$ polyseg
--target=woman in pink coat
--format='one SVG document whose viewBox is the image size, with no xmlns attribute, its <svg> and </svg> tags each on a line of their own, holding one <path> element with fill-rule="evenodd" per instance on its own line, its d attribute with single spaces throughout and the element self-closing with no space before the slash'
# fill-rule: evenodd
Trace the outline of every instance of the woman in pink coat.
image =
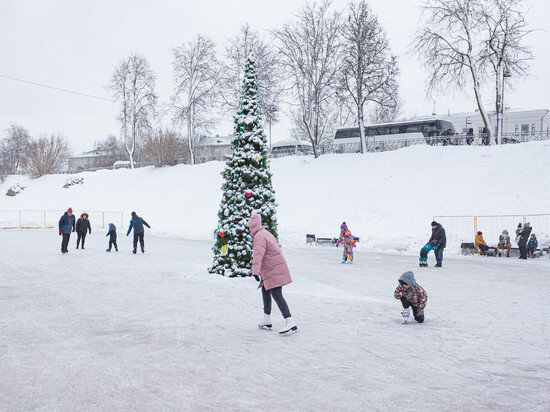
<svg viewBox="0 0 550 412">
<path fill-rule="evenodd" d="M 261 277 L 259 288 L 261 287 L 264 306 L 264 319 L 259 323 L 259 327 L 270 329 L 272 326 L 271 315 L 271 296 L 275 300 L 285 320 L 285 325 L 278 333 L 283 334 L 297 330 L 297 326 L 292 318 L 287 304 L 282 294 L 282 287 L 292 282 L 289 270 L 285 259 L 275 237 L 262 226 L 261 215 L 253 214 L 248 222 L 249 230 L 253 240 L 253 253 L 252 274 L 258 281 Z"/>
</svg>

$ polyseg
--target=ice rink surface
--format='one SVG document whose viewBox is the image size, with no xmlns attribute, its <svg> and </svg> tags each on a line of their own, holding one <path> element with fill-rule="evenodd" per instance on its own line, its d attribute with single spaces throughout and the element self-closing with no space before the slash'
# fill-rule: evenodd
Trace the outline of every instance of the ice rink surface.
<svg viewBox="0 0 550 412">
<path fill-rule="evenodd" d="M 521 261 L 516 259 L 446 256 L 443 269 L 433 268 L 433 254 L 428 269 L 417 268 L 417 256 L 357 251 L 354 265 L 340 265 L 341 249 L 315 247 L 283 248 L 295 282 L 283 290 L 300 331 L 287 337 L 255 326 L 262 316 L 261 297 L 254 279 L 229 279 L 208 274 L 206 269 L 211 262 L 211 243 L 146 235 L 146 255 L 132 255 L 130 241 L 119 229 L 119 253 L 106 253 L 107 239 L 103 231 L 88 236 L 86 250 L 74 250 L 75 238 L 71 238 L 70 253 L 62 257 L 58 233 L 41 231 L 0 231 L 0 377 L 0 405 L 3 410 L 149 410 L 170 409 L 199 410 L 398 410 L 413 409 L 444 410 L 550 410 L 550 370 L 549 321 L 550 259 Z M 411 269 L 428 294 L 425 324 L 400 324 L 400 303 L 392 298 L 399 274 Z M 275 329 L 283 322 L 274 304 Z"/>
</svg>

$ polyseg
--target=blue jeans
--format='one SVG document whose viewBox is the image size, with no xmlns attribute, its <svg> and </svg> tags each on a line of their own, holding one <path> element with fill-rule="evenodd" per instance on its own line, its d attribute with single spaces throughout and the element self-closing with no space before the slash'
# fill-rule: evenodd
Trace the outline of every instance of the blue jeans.
<svg viewBox="0 0 550 412">
<path fill-rule="evenodd" d="M 436 259 L 436 263 L 439 265 L 442 265 L 443 258 L 443 254 L 444 248 L 443 248 L 440 247 L 435 250 L 434 251 Z"/>
</svg>

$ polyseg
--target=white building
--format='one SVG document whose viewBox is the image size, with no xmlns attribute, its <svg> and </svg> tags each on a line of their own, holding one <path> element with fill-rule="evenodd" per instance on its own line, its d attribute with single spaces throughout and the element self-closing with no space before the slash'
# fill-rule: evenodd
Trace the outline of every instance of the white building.
<svg viewBox="0 0 550 412">
<path fill-rule="evenodd" d="M 230 155 L 232 151 L 231 146 L 233 136 L 216 136 L 204 139 L 196 148 L 196 162 L 199 163 L 215 160 L 223 160 L 225 155 Z"/>
<path fill-rule="evenodd" d="M 109 157 L 106 152 L 99 150 L 92 150 L 69 158 L 68 167 L 68 172 L 73 173 L 97 168 L 105 166 L 105 163 Z"/>
<path fill-rule="evenodd" d="M 550 134 L 550 110 L 546 109 L 534 110 L 512 110 L 508 109 L 504 111 L 503 120 L 503 134 L 508 135 L 545 134 Z M 484 126 L 482 119 L 478 111 L 466 113 L 452 113 L 445 115 L 437 115 L 438 118 L 452 122 L 457 132 L 465 135 L 471 127 L 475 135 L 481 134 L 483 130 Z M 492 111 L 488 113 L 494 132 L 496 129 L 496 112 Z"/>
</svg>

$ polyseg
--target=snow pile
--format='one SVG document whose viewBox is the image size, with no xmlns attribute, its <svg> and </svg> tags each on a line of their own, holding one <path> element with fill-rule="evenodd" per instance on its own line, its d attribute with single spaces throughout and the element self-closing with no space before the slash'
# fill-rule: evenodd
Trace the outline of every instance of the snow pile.
<svg viewBox="0 0 550 412">
<path fill-rule="evenodd" d="M 346 221 L 353 234 L 361 238 L 360 247 L 371 247 L 381 249 L 417 251 L 430 235 L 430 223 L 434 215 L 476 215 L 550 213 L 550 177 L 548 173 L 550 142 L 534 142 L 500 147 L 440 147 L 416 146 L 392 152 L 366 154 L 329 155 L 314 159 L 310 157 L 290 157 L 272 160 L 273 181 L 279 206 L 278 217 L 280 238 L 283 244 L 292 245 L 304 244 L 307 232 L 320 236 L 338 236 L 341 222 Z M 169 234 L 194 239 L 211 239 L 218 224 L 217 215 L 221 194 L 223 162 L 213 162 L 194 166 L 184 165 L 160 169 L 150 168 L 131 170 L 122 169 L 82 173 L 74 176 L 85 177 L 85 184 L 72 186 L 70 190 L 62 189 L 67 175 L 50 175 L 37 179 L 9 176 L 3 184 L 5 189 L 17 181 L 28 188 L 16 197 L 3 196 L 0 200 L 0 209 L 53 209 L 62 211 L 70 206 L 77 212 L 85 210 L 124 211 L 126 221 L 133 209 L 149 222 L 158 234 Z"/>
</svg>

